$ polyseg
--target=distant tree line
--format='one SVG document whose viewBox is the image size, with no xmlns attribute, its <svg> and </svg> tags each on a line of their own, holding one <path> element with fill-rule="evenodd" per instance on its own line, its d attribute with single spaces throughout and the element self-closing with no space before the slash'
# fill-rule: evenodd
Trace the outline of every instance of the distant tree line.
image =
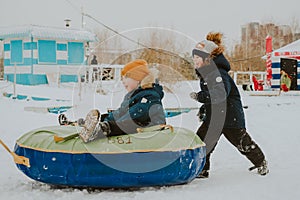
<svg viewBox="0 0 300 200">
<path fill-rule="evenodd" d="M 125 64 L 136 58 L 145 59 L 149 64 L 149 66 L 157 69 L 159 73 L 157 75 L 160 81 L 167 82 L 175 82 L 181 80 L 190 80 L 195 79 L 195 75 L 191 57 L 190 53 L 182 53 L 183 51 L 176 46 L 176 38 L 170 34 L 170 35 L 163 34 L 158 31 L 149 31 L 147 35 L 142 44 L 136 44 L 136 48 L 129 52 L 122 48 L 120 37 L 116 37 L 111 40 L 112 35 L 108 31 L 98 32 L 96 33 L 99 40 L 100 41 L 94 48 L 93 54 L 97 56 L 98 63 Z"/>
<path fill-rule="evenodd" d="M 145 59 L 150 65 L 158 69 L 160 73 L 158 75 L 161 80 L 171 82 L 181 80 L 191 80 L 196 78 L 193 66 L 193 63 L 190 52 L 186 52 L 184 49 L 185 41 L 180 40 L 180 43 L 172 32 L 160 32 L 156 30 L 150 31 L 143 35 L 142 43 L 136 42 L 134 50 L 129 52 L 121 46 L 123 45 L 122 37 L 116 37 L 116 34 L 107 30 L 101 31 L 96 30 L 95 32 L 100 42 L 93 44 L 91 54 L 88 58 L 93 58 L 96 54 L 98 63 L 115 64 L 125 64 L 134 59 L 139 58 Z M 265 71 L 265 62 L 262 58 L 265 54 L 265 39 L 269 34 L 273 39 L 273 49 L 277 49 L 298 39 L 300 39 L 299 26 L 298 20 L 296 18 L 292 20 L 291 25 L 280 26 L 273 23 L 268 23 L 262 24 L 255 22 L 248 23 L 241 28 L 241 39 L 231 52 L 227 50 L 225 53 L 231 64 L 231 71 Z M 0 58 L 0 77 L 3 78 L 3 58 Z"/>
<path fill-rule="evenodd" d="M 261 24 L 257 22 L 252 22 L 245 25 L 241 28 L 241 39 L 240 43 L 236 44 L 233 51 L 228 55 L 227 55 L 231 62 L 231 66 L 233 71 L 264 71 L 266 66 L 266 62 L 261 58 L 266 54 L 265 39 L 269 34 L 272 38 L 272 46 L 273 50 L 280 48 L 296 40 L 300 39 L 300 33 L 297 32 L 299 28 L 298 21 L 294 19 L 294 21 L 292 21 L 292 25 L 277 25 L 273 23 L 269 23 Z"/>
<path fill-rule="evenodd" d="M 98 31 L 97 35 L 100 42 L 95 48 L 94 54 L 96 54 L 100 63 L 124 64 L 136 58 L 141 58 L 147 60 L 148 63 L 153 64 L 157 67 L 159 67 L 160 74 L 160 78 L 170 81 L 185 79 L 190 80 L 196 78 L 193 67 L 193 64 L 190 52 L 186 52 L 179 48 L 177 44 L 176 37 L 170 33 L 161 33 L 158 31 L 149 31 L 143 40 L 143 45 L 137 46 L 134 51 L 128 52 L 122 48 L 122 44 L 120 37 L 115 37 L 111 39 L 113 34 L 108 31 L 100 32 Z M 241 39 L 239 43 L 235 45 L 232 51 L 225 50 L 225 54 L 231 64 L 231 71 L 264 71 L 267 63 L 262 58 L 265 54 L 265 40 L 268 35 L 272 36 L 273 40 L 273 48 L 274 50 L 290 43 L 300 38 L 298 21 L 296 18 L 292 20 L 291 25 L 277 25 L 274 23 L 267 23 L 261 24 L 257 22 L 251 22 L 241 27 Z"/>
</svg>

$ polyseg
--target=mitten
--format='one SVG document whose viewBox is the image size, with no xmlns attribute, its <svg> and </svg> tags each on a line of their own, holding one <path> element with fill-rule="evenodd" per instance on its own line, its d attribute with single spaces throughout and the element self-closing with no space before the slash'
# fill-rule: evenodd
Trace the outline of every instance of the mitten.
<svg viewBox="0 0 300 200">
<path fill-rule="evenodd" d="M 199 121 L 201 122 L 206 120 L 206 109 L 204 105 L 202 105 L 199 110 L 198 114 L 196 115 L 199 117 Z"/>
<path fill-rule="evenodd" d="M 191 98 L 197 101 L 198 101 L 198 93 L 194 92 L 191 92 L 190 95 Z"/>
</svg>

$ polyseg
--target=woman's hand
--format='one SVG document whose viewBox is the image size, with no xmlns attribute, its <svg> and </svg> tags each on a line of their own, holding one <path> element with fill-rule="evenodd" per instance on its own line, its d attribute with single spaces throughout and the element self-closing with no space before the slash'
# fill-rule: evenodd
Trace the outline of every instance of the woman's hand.
<svg viewBox="0 0 300 200">
<path fill-rule="evenodd" d="M 191 92 L 190 95 L 191 98 L 197 101 L 198 101 L 198 93 L 194 92 Z"/>
</svg>

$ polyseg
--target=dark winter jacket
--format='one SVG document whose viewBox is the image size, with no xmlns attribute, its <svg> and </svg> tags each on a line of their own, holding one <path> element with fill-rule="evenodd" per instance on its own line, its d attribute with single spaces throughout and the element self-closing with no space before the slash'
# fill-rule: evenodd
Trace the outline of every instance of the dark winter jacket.
<svg viewBox="0 0 300 200">
<path fill-rule="evenodd" d="M 210 65 L 201 68 L 195 71 L 200 79 L 200 83 L 201 91 L 197 93 L 197 100 L 202 103 L 203 103 L 206 111 L 206 118 L 204 122 L 213 126 L 217 124 L 224 123 L 223 128 L 245 128 L 245 120 L 244 113 L 239 92 L 237 87 L 233 80 L 228 73 L 230 70 L 230 65 L 226 58 L 225 58 L 223 54 L 218 54 L 213 60 Z M 209 124 L 211 120 L 212 124 Z"/>
<path fill-rule="evenodd" d="M 158 84 L 153 84 L 152 88 L 143 89 L 140 87 L 126 94 L 120 107 L 116 110 L 107 114 L 109 115 L 105 117 L 104 121 L 108 121 L 110 125 L 112 135 L 119 135 L 121 130 L 124 133 L 136 133 L 136 129 L 140 127 L 152 126 L 166 123 L 164 111 L 162 104 L 162 99 L 164 95 L 162 87 Z"/>
</svg>

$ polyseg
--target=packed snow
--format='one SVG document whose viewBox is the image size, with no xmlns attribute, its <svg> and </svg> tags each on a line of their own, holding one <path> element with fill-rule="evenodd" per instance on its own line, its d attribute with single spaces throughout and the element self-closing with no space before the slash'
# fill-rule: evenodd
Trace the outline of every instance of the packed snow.
<svg viewBox="0 0 300 200">
<path fill-rule="evenodd" d="M 266 200 L 283 199 L 298 199 L 300 195 L 300 174 L 298 170 L 300 165 L 299 155 L 300 151 L 298 126 L 300 110 L 300 96 L 296 93 L 287 93 L 276 96 L 252 96 L 241 90 L 243 104 L 249 107 L 245 110 L 247 129 L 251 136 L 260 146 L 264 152 L 269 163 L 270 173 L 265 176 L 260 176 L 254 171 L 247 171 L 252 164 L 233 147 L 223 136 L 222 136 L 212 157 L 211 171 L 209 179 L 196 179 L 189 183 L 184 185 L 157 188 L 153 187 L 130 190 L 109 190 L 65 189 L 53 188 L 48 185 L 30 179 L 17 169 L 12 158 L 4 148 L 0 147 L 0 199 L 41 199 L 45 200 L 62 199 L 80 200 L 85 199 L 141 199 L 145 200 L 156 199 L 170 199 L 174 200 L 191 199 L 199 199 L 214 200 L 218 199 L 245 200 L 262 199 Z M 97 108 L 103 113 L 109 108 L 114 108 L 118 107 L 125 93 L 121 83 L 117 82 L 102 83 L 97 85 L 79 84 L 63 84 L 58 87 L 45 85 L 39 86 L 25 86 L 17 85 L 15 89 L 16 93 L 26 95 L 27 99 L 21 100 L 5 97 L 2 93 L 13 93 L 14 88 L 12 83 L 1 81 L 0 86 L 0 139 L 6 143 L 9 148 L 13 149 L 16 140 L 25 133 L 33 129 L 57 124 L 57 114 L 46 112 L 44 108 L 58 106 L 74 106 L 66 113 L 69 118 L 74 119 L 85 116 L 89 109 Z M 175 84 L 165 85 L 166 93 L 163 101 L 165 108 L 178 107 L 196 107 L 200 105 L 189 98 L 189 92 L 199 90 L 198 81 L 186 81 Z M 196 131 L 199 124 L 196 114 L 197 110 L 192 111 L 167 119 L 168 124 L 184 127 Z M 47 101 L 35 101 L 31 97 L 51 98 Z"/>
</svg>

